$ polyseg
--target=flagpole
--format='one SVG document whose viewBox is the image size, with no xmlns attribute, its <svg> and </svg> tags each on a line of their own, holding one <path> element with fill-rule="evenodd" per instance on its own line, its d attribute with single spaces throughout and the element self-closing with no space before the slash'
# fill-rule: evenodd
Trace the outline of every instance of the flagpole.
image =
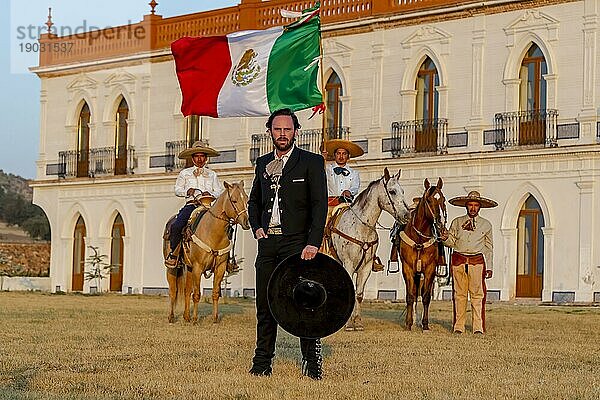
<svg viewBox="0 0 600 400">
<path fill-rule="evenodd" d="M 326 93 L 324 77 L 324 58 L 322 38 L 322 33 L 319 28 L 319 37 L 320 59 L 320 73 L 321 87 L 323 95 L 323 102 L 324 104 L 326 99 Z M 322 113 L 322 129 L 321 148 L 322 152 L 326 150 L 327 135 L 326 134 L 326 112 L 325 103 L 324 105 L 324 109 Z"/>
</svg>

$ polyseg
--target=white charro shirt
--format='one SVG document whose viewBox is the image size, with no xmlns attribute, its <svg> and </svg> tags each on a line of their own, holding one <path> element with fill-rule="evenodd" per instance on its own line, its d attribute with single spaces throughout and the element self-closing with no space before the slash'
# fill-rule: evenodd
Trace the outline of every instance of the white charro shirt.
<svg viewBox="0 0 600 400">
<path fill-rule="evenodd" d="M 220 182 L 216 173 L 205 165 L 202 169 L 202 173 L 197 176 L 193 173 L 198 167 L 194 166 L 183 169 L 179 174 L 175 184 L 175 194 L 179 197 L 185 197 L 187 201 L 193 199 L 193 196 L 187 196 L 187 191 L 191 188 L 196 189 L 195 194 L 206 191 L 216 198 L 223 192 L 223 187 Z"/>
<path fill-rule="evenodd" d="M 474 255 L 479 253 L 483 254 L 486 265 L 486 270 L 493 270 L 493 246 L 492 225 L 488 220 L 478 215 L 474 219 L 475 227 L 474 231 L 463 229 L 463 225 L 471 218 L 467 215 L 457 217 L 453 220 L 449 229 L 449 238 L 443 243 L 464 255 Z"/>
<path fill-rule="evenodd" d="M 270 221 L 269 226 L 281 226 L 281 219 L 279 207 L 279 199 L 278 192 L 279 186 L 277 186 L 275 190 L 275 194 L 272 208 L 272 212 Z M 285 154 L 281 157 L 277 156 L 276 150 L 274 151 L 275 159 L 281 158 L 283 162 L 283 168 L 284 168 L 290 156 L 295 149 L 295 145 L 293 145 L 291 149 Z"/>
<path fill-rule="evenodd" d="M 340 167 L 336 162 L 327 164 L 326 168 L 328 196 L 340 196 L 344 190 L 349 190 L 353 196 L 357 196 L 360 186 L 360 179 L 359 172 L 351 167 L 347 164 L 343 167 L 349 171 L 349 174 L 346 176 L 343 174 L 336 175 L 334 171 L 334 167 Z"/>
</svg>

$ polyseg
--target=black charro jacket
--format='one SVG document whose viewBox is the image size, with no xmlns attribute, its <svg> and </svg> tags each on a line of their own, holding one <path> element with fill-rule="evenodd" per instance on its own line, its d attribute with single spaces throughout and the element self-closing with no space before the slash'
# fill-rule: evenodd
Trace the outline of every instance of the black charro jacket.
<svg viewBox="0 0 600 400">
<path fill-rule="evenodd" d="M 281 214 L 281 227 L 284 235 L 303 234 L 307 235 L 307 244 L 320 247 L 322 240 L 327 211 L 327 188 L 323 157 L 318 154 L 312 153 L 295 146 L 285 165 L 279 183 L 279 207 Z M 263 228 L 266 234 L 270 222 L 275 194 L 273 184 L 265 171 L 267 164 L 274 159 L 274 151 L 257 158 L 254 179 L 248 202 L 249 221 L 254 234 L 258 228 Z"/>
</svg>

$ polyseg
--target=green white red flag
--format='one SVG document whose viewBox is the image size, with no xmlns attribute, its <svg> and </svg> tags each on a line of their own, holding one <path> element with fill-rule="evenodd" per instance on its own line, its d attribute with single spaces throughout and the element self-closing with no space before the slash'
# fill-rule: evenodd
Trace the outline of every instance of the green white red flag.
<svg viewBox="0 0 600 400">
<path fill-rule="evenodd" d="M 172 43 L 171 48 L 175 61 L 177 74 L 183 97 L 181 112 L 185 115 L 203 115 L 215 117 L 268 116 L 274 110 L 287 107 L 295 111 L 312 107 L 322 103 L 322 96 L 317 84 L 320 53 L 320 29 L 319 10 L 318 5 L 305 11 L 299 20 L 285 27 L 276 27 L 264 30 L 242 31 L 223 36 L 201 37 L 184 37 Z"/>
</svg>

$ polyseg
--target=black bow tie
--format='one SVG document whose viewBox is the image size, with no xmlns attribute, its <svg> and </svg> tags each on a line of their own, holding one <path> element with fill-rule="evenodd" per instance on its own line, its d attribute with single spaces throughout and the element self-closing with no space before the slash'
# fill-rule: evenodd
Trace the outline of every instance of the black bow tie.
<svg viewBox="0 0 600 400">
<path fill-rule="evenodd" d="M 343 167 L 341 167 L 337 166 L 339 167 L 334 167 L 333 170 L 336 175 L 340 175 L 341 174 L 345 176 L 348 176 L 350 173 L 351 172 L 347 169 Z"/>
</svg>

